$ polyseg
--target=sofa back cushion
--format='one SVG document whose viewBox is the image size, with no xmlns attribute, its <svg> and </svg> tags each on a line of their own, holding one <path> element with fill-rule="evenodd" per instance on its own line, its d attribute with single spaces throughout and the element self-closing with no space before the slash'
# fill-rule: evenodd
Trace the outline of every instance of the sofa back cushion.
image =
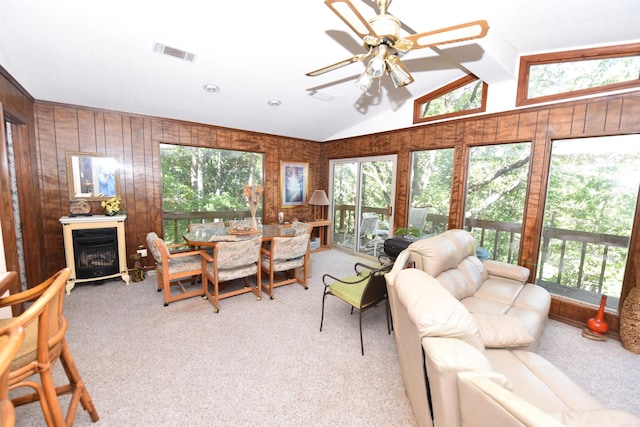
<svg viewBox="0 0 640 427">
<path fill-rule="evenodd" d="M 393 277 L 398 299 L 401 305 L 405 307 L 409 317 L 418 330 L 420 337 L 434 337 L 457 338 L 465 341 L 482 351 L 484 350 L 484 345 L 475 319 L 464 306 L 461 302 L 454 298 L 451 293 L 444 289 L 436 279 L 419 269 L 409 268 L 399 272 Z"/>
<path fill-rule="evenodd" d="M 411 253 L 411 260 L 415 262 L 415 267 L 436 278 L 453 296 L 459 300 L 473 295 L 484 281 L 488 278 L 488 273 L 482 262 L 475 256 L 475 240 L 469 232 L 457 229 L 453 229 L 433 237 L 419 240 L 409 245 L 408 249 Z"/>
</svg>

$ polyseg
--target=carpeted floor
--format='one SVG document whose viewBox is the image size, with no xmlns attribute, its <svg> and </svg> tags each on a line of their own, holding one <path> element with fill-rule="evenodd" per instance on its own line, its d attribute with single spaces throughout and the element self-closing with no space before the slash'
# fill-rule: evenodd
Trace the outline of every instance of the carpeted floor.
<svg viewBox="0 0 640 427">
<path fill-rule="evenodd" d="M 80 407 L 75 425 L 130 426 L 346 426 L 414 426 L 415 422 L 400 376 L 393 334 L 387 335 L 384 307 L 366 312 L 363 320 L 365 355 L 360 355 L 357 315 L 350 316 L 348 306 L 335 298 L 328 298 L 323 331 L 319 332 L 324 272 L 343 277 L 350 274 L 357 258 L 336 250 L 312 254 L 313 272 L 307 291 L 297 284 L 277 288 L 274 301 L 265 296 L 259 301 L 250 293 L 221 301 L 221 312 L 214 315 L 211 303 L 198 297 L 164 306 L 161 293 L 156 292 L 155 275 L 126 287 L 122 281 L 80 284 L 66 297 L 65 307 L 70 326 L 67 336 L 70 348 L 101 418 L 96 425 Z M 587 342 L 576 328 L 550 321 L 539 351 L 564 370 L 576 381 L 611 407 L 640 412 L 633 404 L 639 401 L 639 356 L 623 349 L 617 341 Z M 39 405 L 31 404 L 17 408 L 17 426 L 43 426 Z"/>
</svg>

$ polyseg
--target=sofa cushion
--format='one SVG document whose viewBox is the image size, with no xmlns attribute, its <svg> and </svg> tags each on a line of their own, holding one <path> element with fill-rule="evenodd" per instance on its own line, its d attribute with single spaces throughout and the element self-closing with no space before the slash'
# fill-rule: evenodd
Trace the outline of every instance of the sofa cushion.
<svg viewBox="0 0 640 427">
<path fill-rule="evenodd" d="M 436 236 L 425 239 L 421 239 L 409 245 L 407 249 L 412 253 L 411 258 L 415 263 L 415 267 L 426 272 L 433 277 L 437 277 L 442 272 L 456 267 L 461 260 L 467 256 L 461 257 L 452 241 L 448 239 L 441 234 Z"/>
<path fill-rule="evenodd" d="M 613 426 L 638 426 L 640 421 L 634 414 L 622 411 L 607 409 L 599 409 L 601 410 L 578 411 L 573 411 L 560 414 L 550 414 L 561 422 L 564 427 L 590 427 Z"/>
<path fill-rule="evenodd" d="M 416 325 L 421 338 L 431 336 L 459 338 L 479 349 L 485 349 L 476 322 L 467 309 L 445 289 L 441 285 L 436 279 L 419 269 L 411 268 L 399 271 L 394 279 L 394 283 L 400 303 L 405 307 L 412 322 Z"/>
<path fill-rule="evenodd" d="M 492 315 L 480 313 L 472 313 L 477 322 L 485 347 L 492 348 L 501 348 L 527 346 L 535 340 L 528 331 L 516 317 L 505 315 Z"/>
<path fill-rule="evenodd" d="M 486 349 L 485 354 L 495 371 L 505 375 L 513 385 L 513 393 L 547 413 L 565 413 L 573 411 L 598 410 L 604 407 L 591 395 L 582 389 L 558 368 L 536 353 L 520 350 Z"/>
<path fill-rule="evenodd" d="M 528 268 L 520 266 L 487 259 L 482 262 L 489 275 L 494 276 L 501 277 L 514 280 L 518 282 L 527 282 L 530 272 Z"/>
<path fill-rule="evenodd" d="M 437 280 L 456 298 L 460 300 L 470 296 L 473 296 L 481 285 L 488 277 L 486 270 L 477 257 L 466 257 L 458 264 L 457 268 L 447 270 L 436 276 Z"/>
<path fill-rule="evenodd" d="M 505 426 L 558 427 L 563 426 L 552 417 L 530 403 L 523 399 L 519 398 L 484 373 L 476 372 L 460 372 L 457 379 L 461 420 L 461 424 L 467 427 Z"/>
</svg>

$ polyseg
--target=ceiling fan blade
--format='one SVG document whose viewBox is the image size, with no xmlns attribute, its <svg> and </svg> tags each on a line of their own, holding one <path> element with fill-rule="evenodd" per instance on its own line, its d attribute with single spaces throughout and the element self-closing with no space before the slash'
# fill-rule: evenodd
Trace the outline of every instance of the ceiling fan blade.
<svg viewBox="0 0 640 427">
<path fill-rule="evenodd" d="M 362 61 L 371 55 L 369 53 L 365 55 L 356 55 L 351 58 L 336 63 L 319 69 L 305 74 L 308 76 L 317 76 L 325 73 L 345 66 L 357 62 Z"/>
<path fill-rule="evenodd" d="M 429 32 L 407 36 L 404 38 L 414 43 L 412 49 L 417 49 L 467 40 L 484 37 L 487 33 L 489 28 L 487 21 L 483 20 L 479 20 L 459 25 L 449 27 Z"/>
<path fill-rule="evenodd" d="M 325 0 L 325 4 L 335 13 L 357 34 L 362 38 L 368 35 L 376 36 L 375 32 L 368 22 L 358 11 L 349 0 Z"/>
</svg>

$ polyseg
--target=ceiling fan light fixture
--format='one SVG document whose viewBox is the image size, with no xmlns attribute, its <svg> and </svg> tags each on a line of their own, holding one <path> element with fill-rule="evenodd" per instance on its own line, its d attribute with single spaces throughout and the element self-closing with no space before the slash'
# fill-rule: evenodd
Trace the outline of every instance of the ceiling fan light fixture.
<svg viewBox="0 0 640 427">
<path fill-rule="evenodd" d="M 369 89 L 372 85 L 373 81 L 373 76 L 372 78 L 366 70 L 361 75 L 355 82 L 355 85 L 364 92 L 368 91 Z"/>
<path fill-rule="evenodd" d="M 388 57 L 386 62 L 388 71 L 393 83 L 396 88 L 408 85 L 414 81 L 413 77 L 411 75 L 408 70 L 396 55 L 392 55 Z"/>
<path fill-rule="evenodd" d="M 365 72 L 373 78 L 378 78 L 382 77 L 386 69 L 385 61 L 382 56 L 376 56 L 370 60 L 367 67 Z"/>
</svg>

